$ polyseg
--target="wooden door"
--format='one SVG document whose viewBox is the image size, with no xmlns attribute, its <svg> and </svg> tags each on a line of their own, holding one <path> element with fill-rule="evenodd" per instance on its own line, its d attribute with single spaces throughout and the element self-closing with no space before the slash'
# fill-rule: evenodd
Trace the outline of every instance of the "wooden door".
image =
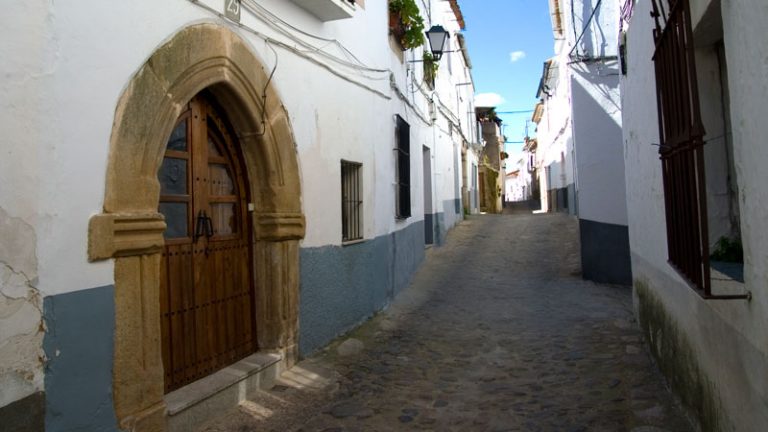
<svg viewBox="0 0 768 432">
<path fill-rule="evenodd" d="M 247 211 L 247 184 L 240 154 L 224 120 L 211 103 L 199 95 L 189 103 L 185 112 L 180 116 L 168 141 L 164 159 L 158 175 L 161 187 L 159 210 L 166 218 L 165 245 L 162 262 L 160 292 L 163 357 L 166 393 L 210 374 L 256 351 L 253 280 L 251 261 L 252 247 Z"/>
</svg>

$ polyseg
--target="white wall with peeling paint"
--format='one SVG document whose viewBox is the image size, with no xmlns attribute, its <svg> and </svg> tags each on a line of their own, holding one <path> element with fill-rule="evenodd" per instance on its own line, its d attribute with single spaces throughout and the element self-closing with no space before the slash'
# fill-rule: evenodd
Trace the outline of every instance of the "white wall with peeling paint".
<svg viewBox="0 0 768 432">
<path fill-rule="evenodd" d="M 2 174 L 11 188 L 4 188 L 5 202 L 20 216 L 31 221 L 40 235 L 40 286 L 45 296 L 112 283 L 111 263 L 86 263 L 86 237 L 88 217 L 101 211 L 104 189 L 103 181 L 93 181 L 104 174 L 115 104 L 129 79 L 156 47 L 185 25 L 208 20 L 230 26 L 248 40 L 267 69 L 277 65 L 273 81 L 288 109 L 294 129 L 302 172 L 324 179 L 338 178 L 340 158 L 364 162 L 366 186 L 366 238 L 384 234 L 402 226 L 392 216 L 394 186 L 377 180 L 395 173 L 391 150 L 394 139 L 393 115 L 398 112 L 411 123 L 413 144 L 435 145 L 426 98 L 414 92 L 408 75 L 419 74 L 418 66 L 400 61 L 387 40 L 386 5 L 372 1 L 352 19 L 323 23 L 290 2 L 272 0 L 262 2 L 267 9 L 305 31 L 338 40 L 366 65 L 387 71 L 367 80 L 363 71 L 346 76 L 384 94 L 378 95 L 353 84 L 290 52 L 278 49 L 278 58 L 260 39 L 221 20 L 209 12 L 184 0 L 161 5 L 148 1 L 119 6 L 96 1 L 80 2 L 77 7 L 39 2 L 12 5 L 3 15 L 6 32 L 26 35 L 22 38 L 3 38 L 0 54 L 14 62 L 4 67 L 9 78 L 0 84 L 6 130 L 12 130 L 7 158 L 3 158 Z M 305 212 L 309 221 L 305 247 L 340 243 L 337 197 L 328 197 L 326 184 L 304 177 L 303 182 Z M 273 38 L 280 35 L 243 11 L 243 22 Z M 396 85 L 408 101 L 391 94 L 389 72 L 393 73 Z M 445 77 L 443 69 L 437 77 L 444 87 L 451 88 L 458 79 Z M 445 193 L 454 196 L 452 173 Z M 434 1 L 434 22 L 440 21 L 436 8 L 445 6 Z M 359 38 L 363 32 L 383 36 L 376 38 Z M 454 169 L 451 158 L 445 164 L 446 174 Z M 103 34 L 112 34 L 108 44 L 103 42 Z M 455 89 L 444 98 L 454 100 Z M 414 174 L 421 162 L 413 160 Z M 413 206 L 422 206 L 415 198 Z M 340 56 L 339 50 L 327 49 Z"/>
<path fill-rule="evenodd" d="M 131 78 L 156 48 L 185 26 L 201 22 L 215 22 L 243 36 L 266 69 L 275 68 L 273 83 L 287 108 L 294 131 L 302 179 L 303 207 L 308 223 L 303 247 L 341 244 L 340 160 L 363 162 L 364 237 L 370 239 L 391 233 L 423 220 L 421 145 L 435 149 L 435 203 L 461 196 L 455 180 L 460 162 L 454 148 L 461 140 L 444 132 L 466 112 L 474 112 L 471 95 L 455 106 L 457 83 L 472 79 L 463 62 L 453 63 L 462 74 L 448 75 L 444 67 L 438 75 L 438 92 L 446 105 L 435 126 L 431 120 L 428 99 L 433 94 L 416 89 L 421 73 L 419 64 L 407 62 L 414 56 L 392 48 L 388 36 L 386 2 L 369 2 L 350 19 L 322 22 L 288 0 L 266 0 L 257 2 L 275 16 L 257 17 L 244 9 L 240 28 L 201 6 L 221 9 L 221 1 L 135 1 L 127 3 L 86 0 L 75 3 L 38 1 L 4 3 L 0 21 L 0 128 L 4 133 L 0 155 L 0 406 L 42 389 L 41 324 L 42 298 L 114 283 L 112 261 L 87 262 L 87 230 L 89 217 L 102 211 L 107 159 L 116 103 Z M 395 219 L 395 114 L 401 114 L 411 125 L 411 192 L 414 216 L 403 222 Z M 264 42 L 264 36 L 297 47 L 293 38 L 304 40 L 348 64 L 344 65 L 310 52 L 271 47 Z M 442 23 L 451 33 L 460 30 L 444 2 L 430 0 L 428 4 L 432 23 Z M 325 39 L 317 39 L 290 29 L 290 37 L 278 31 L 279 17 L 297 28 Z M 460 119 L 454 130 L 471 141 L 473 125 Z"/>
<path fill-rule="evenodd" d="M 43 389 L 43 373 L 42 369 L 44 357 L 42 350 L 43 329 L 42 316 L 42 297 L 36 287 L 38 280 L 37 276 L 36 237 L 33 227 L 22 219 L 11 216 L 0 206 L 0 277 L 0 407 Z"/>
</svg>

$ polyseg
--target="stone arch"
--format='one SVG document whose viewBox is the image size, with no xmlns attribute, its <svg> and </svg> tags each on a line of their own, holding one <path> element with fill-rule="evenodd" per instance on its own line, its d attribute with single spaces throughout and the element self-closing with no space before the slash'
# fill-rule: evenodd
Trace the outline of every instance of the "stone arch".
<svg viewBox="0 0 768 432">
<path fill-rule="evenodd" d="M 287 113 L 264 68 L 245 41 L 228 29 L 214 24 L 198 24 L 183 29 L 157 49 L 133 77 L 118 102 L 110 143 L 103 214 L 92 216 L 89 225 L 88 243 L 89 261 L 115 258 L 115 329 L 113 371 L 113 400 L 120 427 L 129 430 L 165 430 L 159 308 L 159 270 L 165 224 L 161 215 L 157 213 L 160 189 L 157 175 L 167 138 L 187 101 L 204 89 L 210 91 L 220 104 L 238 135 L 246 165 L 253 202 L 254 273 L 256 286 L 257 338 L 261 349 L 281 352 L 288 367 L 294 362 L 297 350 L 298 314 L 298 242 L 304 235 L 304 217 L 301 210 L 301 194 L 296 147 Z"/>
</svg>

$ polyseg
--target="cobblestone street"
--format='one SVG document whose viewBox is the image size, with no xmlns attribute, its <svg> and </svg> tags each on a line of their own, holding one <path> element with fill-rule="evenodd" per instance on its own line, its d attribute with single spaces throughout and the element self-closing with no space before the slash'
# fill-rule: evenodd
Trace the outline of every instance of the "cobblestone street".
<svg viewBox="0 0 768 432">
<path fill-rule="evenodd" d="M 560 214 L 535 215 L 517 214 L 472 216 L 451 231 L 444 246 L 431 249 L 412 283 L 387 310 L 285 374 L 276 387 L 201 428 L 206 431 L 322 431 L 331 432 L 420 430 L 427 431 L 617 431 L 648 432 L 693 430 L 673 399 L 648 355 L 632 312 L 632 296 L 630 287 L 605 286 L 583 281 L 580 277 L 576 220 Z"/>
</svg>

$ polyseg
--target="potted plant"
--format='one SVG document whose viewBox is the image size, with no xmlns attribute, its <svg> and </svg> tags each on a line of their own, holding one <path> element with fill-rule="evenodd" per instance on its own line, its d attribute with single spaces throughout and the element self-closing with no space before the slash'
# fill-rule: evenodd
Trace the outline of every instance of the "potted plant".
<svg viewBox="0 0 768 432">
<path fill-rule="evenodd" d="M 434 89 L 434 86 L 437 73 L 440 64 L 436 61 L 431 53 L 427 51 L 424 51 L 423 56 L 423 60 L 424 80 L 430 89 Z"/>
<path fill-rule="evenodd" d="M 397 40 L 404 49 L 412 49 L 423 45 L 424 37 L 424 22 L 415 0 L 389 0 L 389 14 L 390 12 L 389 24 L 390 32 Z"/>
</svg>

